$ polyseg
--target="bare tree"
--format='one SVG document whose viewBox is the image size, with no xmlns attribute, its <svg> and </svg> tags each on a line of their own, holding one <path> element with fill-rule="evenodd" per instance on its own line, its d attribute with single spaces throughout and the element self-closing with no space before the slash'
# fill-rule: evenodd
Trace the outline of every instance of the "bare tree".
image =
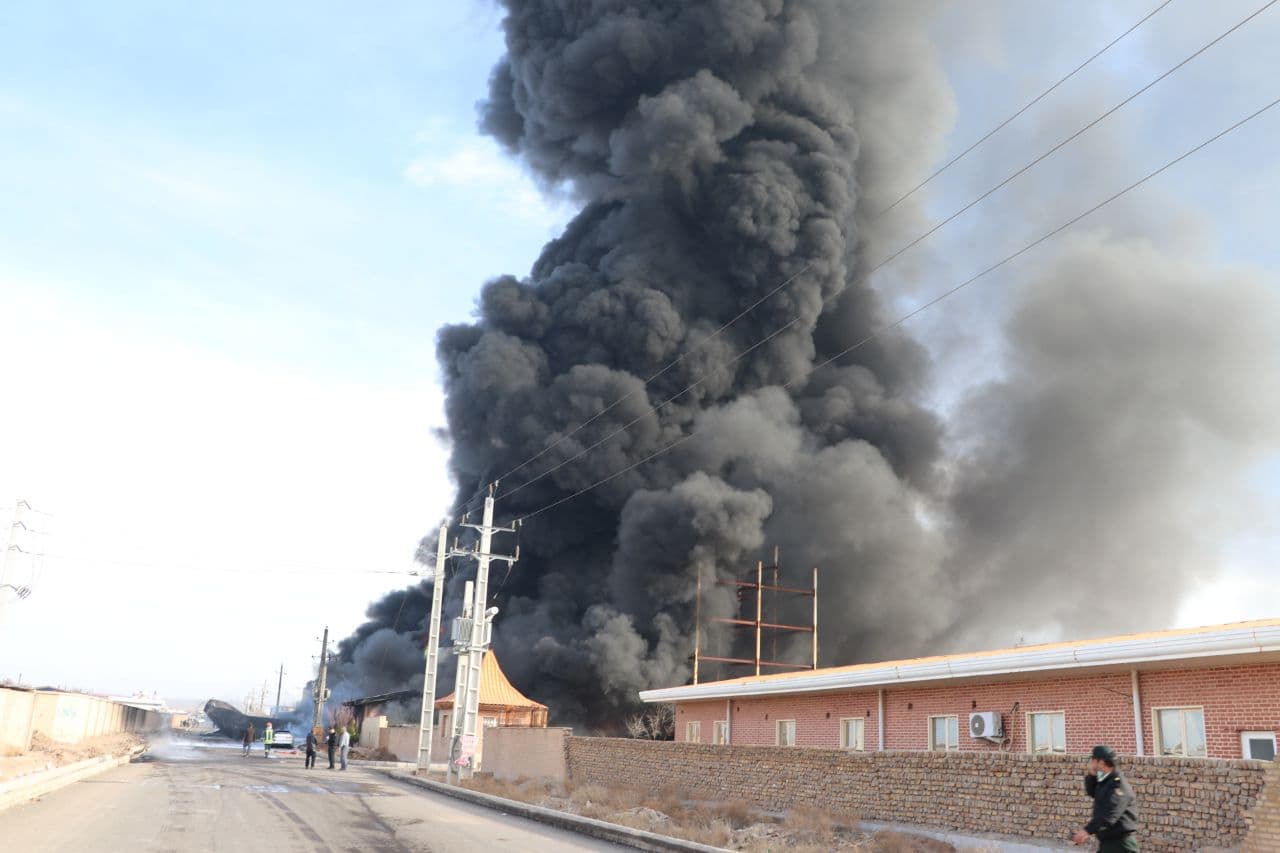
<svg viewBox="0 0 1280 853">
<path fill-rule="evenodd" d="M 625 720 L 626 731 L 629 737 L 638 739 L 661 740 L 674 740 L 675 734 L 675 712 L 673 704 L 656 705 L 652 710 L 646 712 L 633 715 Z"/>
</svg>

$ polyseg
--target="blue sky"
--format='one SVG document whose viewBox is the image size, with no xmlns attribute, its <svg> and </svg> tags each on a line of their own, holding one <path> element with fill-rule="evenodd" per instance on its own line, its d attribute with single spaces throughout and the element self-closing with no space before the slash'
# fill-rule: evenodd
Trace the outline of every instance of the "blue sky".
<svg viewBox="0 0 1280 853">
<path fill-rule="evenodd" d="M 285 661 L 288 685 L 301 686 L 323 624 L 341 637 L 360 622 L 365 603 L 406 578 L 360 572 L 407 571 L 415 540 L 435 523 L 448 498 L 441 447 L 429 432 L 442 423 L 434 357 L 435 329 L 468 316 L 481 283 L 495 274 L 526 271 L 540 246 L 572 213 L 567 203 L 542 197 L 527 176 L 474 130 L 474 105 L 502 48 L 498 12 L 486 2 L 388 2 L 371 9 L 336 3 L 182 4 L 135 2 L 10 4 L 0 11 L 0 355 L 10 376 L 0 432 L 0 507 L 17 495 L 54 514 L 32 546 L 52 555 L 40 567 L 20 566 L 38 589 L 0 624 L 0 674 L 111 691 L 158 690 L 172 696 L 240 698 Z M 1172 80 L 1016 192 L 1046 195 L 1044 219 L 997 226 L 1000 204 L 939 234 L 926 256 L 950 277 L 967 263 L 978 266 L 1073 204 L 1144 171 L 1278 94 L 1280 11 L 1276 11 Z M 1156 4 L 1125 1 L 1072 12 L 1059 3 L 1015 3 L 1003 18 L 985 7 L 956 6 L 938 36 L 959 109 L 949 147 L 956 151 Z M 929 211 L 944 215 L 1103 103 L 1113 102 L 1261 3 L 1177 1 L 1131 41 L 928 190 Z M 1276 269 L 1280 262 L 1274 227 L 1280 168 L 1272 155 L 1280 118 L 1274 115 L 1149 191 L 1169 197 L 1171 214 L 1207 223 L 1208 250 L 1225 261 Z M 1183 621 L 1251 616 L 1231 601 L 1263 594 L 1278 543 L 1265 528 L 1234 544 L 1230 583 L 1205 588 Z M 975 326 L 962 357 L 940 371 L 938 400 L 990 362 L 997 311 Z M 1096 162 L 1099 187 L 1073 187 L 1061 177 L 1115 150 Z M 1279 463 L 1258 473 L 1259 493 L 1276 500 Z M 997 302 L 1012 270 L 970 306 Z M 234 625 L 220 650 L 207 638 Z"/>
</svg>

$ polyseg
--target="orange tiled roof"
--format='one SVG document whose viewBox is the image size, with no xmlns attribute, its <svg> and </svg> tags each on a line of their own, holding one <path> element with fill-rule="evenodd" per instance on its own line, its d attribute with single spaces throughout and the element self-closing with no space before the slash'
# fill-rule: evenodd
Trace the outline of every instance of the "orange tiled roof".
<svg viewBox="0 0 1280 853">
<path fill-rule="evenodd" d="M 493 652 L 487 652 L 483 658 L 481 672 L 481 685 L 479 703 L 481 707 L 524 708 L 546 709 L 546 706 L 527 698 L 512 685 L 500 667 Z M 435 701 L 435 709 L 450 709 L 454 707 L 455 695 L 452 693 Z"/>
</svg>

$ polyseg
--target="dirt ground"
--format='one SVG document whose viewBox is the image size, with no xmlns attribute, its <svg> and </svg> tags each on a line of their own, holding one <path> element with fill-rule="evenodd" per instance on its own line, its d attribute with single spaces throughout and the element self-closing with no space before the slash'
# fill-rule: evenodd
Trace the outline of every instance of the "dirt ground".
<svg viewBox="0 0 1280 853">
<path fill-rule="evenodd" d="M 923 836 L 887 831 L 868 833 L 857 829 L 857 817 L 833 815 L 813 808 L 796 808 L 781 818 L 762 813 L 743 801 L 717 804 L 691 802 L 672 791 L 649 791 L 588 785 L 569 789 L 537 780 L 506 782 L 480 776 L 464 784 L 474 790 L 639 829 L 748 853 L 766 853 L 783 850 L 799 853 L 824 853 L 828 851 L 860 851 L 864 853 L 964 853 L 951 844 Z"/>
<path fill-rule="evenodd" d="M 31 749 L 28 753 L 12 756 L 0 756 L 0 784 L 29 774 L 70 764 L 103 755 L 118 755 L 146 741 L 128 732 L 91 739 L 75 745 L 58 743 L 41 734 L 34 735 Z"/>
</svg>

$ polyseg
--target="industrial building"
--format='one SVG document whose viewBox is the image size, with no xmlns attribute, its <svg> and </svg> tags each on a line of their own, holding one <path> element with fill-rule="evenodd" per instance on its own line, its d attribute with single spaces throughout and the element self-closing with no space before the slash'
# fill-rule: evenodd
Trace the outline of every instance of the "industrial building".
<svg viewBox="0 0 1280 853">
<path fill-rule="evenodd" d="M 676 740 L 714 744 L 799 746 L 864 751 L 908 750 L 973 751 L 1085 754 L 1097 743 L 1108 743 L 1124 755 L 1274 759 L 1280 723 L 1280 619 L 1273 619 L 986 651 L 738 678 L 641 692 L 644 702 L 675 704 Z"/>
</svg>

